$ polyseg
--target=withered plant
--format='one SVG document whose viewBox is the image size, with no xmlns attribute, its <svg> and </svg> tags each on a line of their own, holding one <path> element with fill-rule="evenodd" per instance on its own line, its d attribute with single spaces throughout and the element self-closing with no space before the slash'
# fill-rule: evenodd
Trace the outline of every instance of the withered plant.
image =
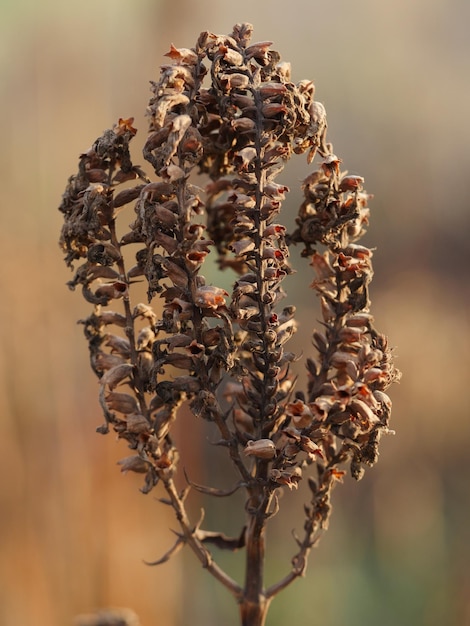
<svg viewBox="0 0 470 626">
<path fill-rule="evenodd" d="M 144 474 L 143 493 L 149 493 L 159 482 L 167 492 L 161 501 L 173 508 L 179 527 L 175 545 L 157 562 L 164 562 L 181 547 L 188 544 L 203 566 L 237 599 L 243 626 L 264 625 L 270 600 L 305 572 L 310 550 L 329 523 L 332 487 L 343 479 L 346 465 L 356 480 L 377 461 L 380 436 L 389 431 L 391 403 L 385 391 L 398 376 L 385 337 L 375 329 L 367 288 L 372 278 L 371 249 L 357 243 L 365 231 L 369 217 L 368 199 L 361 176 L 346 174 L 326 138 L 327 124 L 325 107 L 314 99 L 315 87 L 310 79 L 292 83 L 290 67 L 267 41 L 251 44 L 252 25 L 238 23 L 229 37 L 203 32 L 192 49 L 171 47 L 148 106 L 149 134 L 142 153 L 156 174 L 152 180 L 131 160 L 129 144 L 136 132 L 132 119 L 121 119 L 80 156 L 78 173 L 70 178 L 60 207 L 64 220 L 60 241 L 68 267 L 81 262 L 68 286 L 79 287 L 94 311 L 82 322 L 89 347 L 92 368 L 100 382 L 99 400 L 106 422 L 97 429 L 101 434 L 113 429 L 134 453 L 120 461 L 121 469 Z M 228 490 L 193 483 L 187 475 L 184 489 L 175 484 L 179 454 L 171 432 L 180 409 L 212 424 L 239 478 Z M 304 359 L 309 379 L 305 390 L 297 389 L 294 369 L 299 358 L 285 347 L 297 328 L 295 307 L 284 302 L 291 268 L 288 250 L 298 244 L 313 273 L 307 282 L 318 298 L 319 331 L 312 329 L 315 356 Z M 267 523 L 278 512 L 280 490 L 295 489 L 305 477 L 310 500 L 305 504 L 303 529 L 294 535 L 297 546 L 286 576 L 267 587 L 264 580 Z M 191 488 L 212 497 L 225 497 L 240 489 L 245 493 L 244 525 L 238 537 L 231 538 L 189 518 L 186 499 Z M 294 231 L 289 234 L 279 218 L 288 188 L 277 180 L 287 159 L 306 152 L 308 163 L 319 162 L 303 182 L 303 196 Z M 245 582 L 237 582 L 213 559 L 212 546 L 246 552 Z M 231 293 L 207 280 L 206 256 L 216 257 L 220 271 L 230 268 L 236 276 Z M 148 304 L 130 299 L 142 280 L 146 285 Z M 201 175 L 205 189 L 195 185 L 195 174 Z"/>
</svg>

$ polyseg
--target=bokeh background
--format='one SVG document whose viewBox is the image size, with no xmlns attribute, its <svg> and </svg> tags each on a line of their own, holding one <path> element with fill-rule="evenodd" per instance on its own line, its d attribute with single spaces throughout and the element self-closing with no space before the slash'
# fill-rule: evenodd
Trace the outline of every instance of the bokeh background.
<svg viewBox="0 0 470 626">
<path fill-rule="evenodd" d="M 214 0 L 0 0 L 0 348 L 0 623 L 9 626 L 71 626 L 75 616 L 113 605 L 133 608 L 144 626 L 237 625 L 237 610 L 231 600 L 185 551 L 160 568 L 148 568 L 142 561 L 156 559 L 171 545 L 173 517 L 154 497 L 139 494 L 140 476 L 121 476 L 115 462 L 128 453 L 122 442 L 93 433 L 102 420 L 81 328 L 74 323 L 89 311 L 79 296 L 64 287 L 70 275 L 63 264 L 57 243 L 61 220 L 57 207 L 68 176 L 76 170 L 77 156 L 120 117 L 134 116 L 139 133 L 135 141 L 136 155 L 145 137 L 149 79 L 156 79 L 169 44 L 191 48 L 202 29 L 229 34 L 234 23 L 247 20 L 255 25 L 254 41 L 270 40 L 292 66 L 294 79 L 312 78 L 329 114 L 329 137 L 347 169 L 365 177 L 367 189 L 375 195 L 367 244 L 377 246 L 372 297 L 377 326 L 390 337 L 404 378 L 393 390 L 395 436 L 383 439 L 379 464 L 358 484 L 349 479 L 335 491 L 331 527 L 312 554 L 307 576 L 274 600 L 267 626 L 286 624 L 414 626 L 470 625 L 469 316 L 468 266 L 470 147 L 470 3 L 466 0 L 337 0 L 328 3 L 315 0 L 238 0 L 234 3 Z M 301 525 L 301 507 L 294 497 L 282 516 L 275 518 L 270 536 L 276 554 L 269 563 L 270 575 L 286 573 L 294 546 L 289 531 Z M 206 445 L 189 425 L 179 433 L 195 481 L 223 480 L 218 458 L 209 464 Z M 318 313 L 304 288 L 310 278 L 303 270 L 292 280 L 292 298 L 301 309 L 302 328 L 296 344 L 305 350 Z M 289 201 L 294 214 L 300 197 L 296 187 L 309 170 L 301 157 L 287 168 L 281 179 L 293 189 Z M 237 499 L 231 508 L 224 500 L 217 518 L 216 505 L 208 504 L 208 524 L 233 529 Z M 196 517 L 200 502 L 192 503 Z"/>
</svg>

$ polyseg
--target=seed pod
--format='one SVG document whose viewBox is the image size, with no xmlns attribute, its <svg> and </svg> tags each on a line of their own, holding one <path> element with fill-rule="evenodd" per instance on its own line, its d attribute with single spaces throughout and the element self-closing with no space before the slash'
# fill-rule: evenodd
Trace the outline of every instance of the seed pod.
<svg viewBox="0 0 470 626">
<path fill-rule="evenodd" d="M 106 337 L 106 341 L 105 345 L 111 348 L 111 353 L 117 353 L 124 357 L 128 358 L 130 355 L 130 345 L 129 340 L 123 338 L 109 333 Z"/>
<path fill-rule="evenodd" d="M 273 459 L 276 453 L 276 448 L 274 443 L 269 439 L 260 439 L 256 441 L 252 440 L 248 441 L 244 449 L 245 456 L 254 456 L 258 458 L 265 459 Z"/>
<path fill-rule="evenodd" d="M 282 113 L 287 113 L 288 110 L 284 104 L 272 103 L 267 103 L 262 106 L 262 111 L 263 115 L 267 118 L 271 118 L 276 116 Z"/>
<path fill-rule="evenodd" d="M 123 357 L 114 354 L 110 354 L 102 352 L 98 352 L 92 359 L 95 368 L 97 372 L 104 372 L 109 370 L 125 362 Z"/>
<path fill-rule="evenodd" d="M 194 301 L 195 305 L 201 308 L 214 309 L 225 305 L 225 301 L 224 296 L 230 295 L 225 290 L 214 286 L 201 286 L 195 291 Z"/>
<path fill-rule="evenodd" d="M 233 73 L 231 74 L 221 74 L 220 77 L 221 82 L 227 91 L 231 91 L 233 89 L 239 89 L 243 90 L 247 88 L 249 84 L 249 76 L 239 73 Z"/>
<path fill-rule="evenodd" d="M 165 258 L 162 264 L 166 271 L 168 276 L 175 286 L 182 288 L 186 288 L 188 281 L 188 276 L 185 270 L 177 264 L 169 259 L 170 258 Z"/>
<path fill-rule="evenodd" d="M 337 368 L 344 367 L 350 362 L 357 363 L 357 356 L 352 353 L 344 351 L 338 350 L 331 356 L 330 362 L 332 366 Z"/>
<path fill-rule="evenodd" d="M 287 414 L 291 416 L 292 422 L 296 428 L 300 429 L 308 427 L 312 423 L 313 417 L 310 407 L 300 399 L 298 399 L 294 402 L 290 403 L 286 406 L 286 410 Z"/>
<path fill-rule="evenodd" d="M 297 489 L 300 481 L 302 477 L 302 471 L 300 467 L 295 467 L 295 468 L 287 470 L 282 471 L 277 469 L 271 469 L 269 476 L 271 480 L 279 484 L 287 486 L 290 489 L 294 488 Z"/>
<path fill-rule="evenodd" d="M 198 56 L 194 50 L 186 48 L 177 48 L 171 43 L 169 52 L 165 53 L 165 55 L 175 61 L 184 65 L 188 65 L 192 66 L 196 64 L 198 60 Z"/>
<path fill-rule="evenodd" d="M 171 255 L 175 252 L 178 246 L 178 243 L 173 236 L 168 235 L 159 230 L 158 230 L 153 234 L 153 239 L 155 246 L 159 246 L 163 248 L 165 252 Z"/>
<path fill-rule="evenodd" d="M 363 334 L 363 329 L 359 327 L 352 327 L 346 326 L 341 328 L 338 334 L 341 341 L 345 343 L 352 343 L 359 342 Z"/>
<path fill-rule="evenodd" d="M 380 368 L 376 367 L 373 367 L 366 370 L 364 374 L 364 382 L 369 383 L 376 381 L 388 380 L 388 373 Z"/>
<path fill-rule="evenodd" d="M 124 393 L 110 392 L 105 398 L 107 405 L 110 410 L 115 410 L 123 414 L 138 413 L 139 409 L 137 403 L 137 402 L 133 396 Z"/>
<path fill-rule="evenodd" d="M 364 401 L 358 399 L 354 399 L 350 402 L 349 406 L 352 411 L 359 415 L 362 419 L 366 421 L 369 426 L 379 421 L 377 416 L 372 410 Z"/>
<path fill-rule="evenodd" d="M 126 428 L 129 433 L 138 434 L 148 433 L 150 429 L 149 423 L 143 415 L 139 414 L 131 414 L 127 416 L 126 423 Z"/>
<path fill-rule="evenodd" d="M 321 129 L 326 123 L 327 116 L 326 114 L 326 110 L 323 104 L 319 102 L 315 101 L 311 103 L 309 110 L 310 115 L 312 124 L 316 130 Z"/>
<path fill-rule="evenodd" d="M 121 259 L 121 253 L 117 248 L 108 242 L 100 242 L 90 246 L 87 253 L 87 257 L 90 262 L 108 266 L 113 265 L 117 261 Z"/>
<path fill-rule="evenodd" d="M 324 159 L 321 165 L 323 171 L 328 178 L 332 175 L 336 175 L 339 174 L 339 168 L 342 161 L 334 154 L 330 154 Z"/>
<path fill-rule="evenodd" d="M 121 281 L 116 281 L 112 283 L 106 283 L 102 285 L 96 290 L 95 295 L 100 298 L 105 297 L 109 299 L 119 299 L 126 295 L 128 288 L 127 284 Z"/>
<path fill-rule="evenodd" d="M 324 457 L 321 447 L 319 446 L 308 437 L 304 436 L 301 436 L 300 441 L 300 446 L 303 451 L 306 452 L 311 460 L 315 460 L 316 456 L 323 459 Z"/>
<path fill-rule="evenodd" d="M 223 59 L 233 66 L 241 66 L 244 60 L 242 55 L 234 49 L 224 46 L 220 46 L 219 49 L 223 54 Z"/>
<path fill-rule="evenodd" d="M 118 208 L 125 205 L 139 197 L 141 191 L 144 187 L 144 185 L 139 185 L 130 189 L 126 189 L 118 193 L 114 198 L 113 204 L 115 208 Z"/>
<path fill-rule="evenodd" d="M 160 175 L 161 175 L 163 179 L 168 181 L 172 183 L 182 179 L 186 176 L 184 170 L 180 167 L 174 164 L 170 164 L 158 171 Z"/>
<path fill-rule="evenodd" d="M 362 188 L 364 182 L 364 178 L 360 176 L 354 175 L 347 175 L 342 178 L 340 182 L 339 189 L 341 192 L 348 191 L 356 191 Z"/>
<path fill-rule="evenodd" d="M 377 390 L 373 392 L 373 394 L 374 398 L 379 402 L 381 406 L 383 411 L 388 415 L 391 411 L 392 403 L 390 398 L 387 394 L 382 391 L 378 390 Z"/>
<path fill-rule="evenodd" d="M 126 317 L 119 313 L 112 311 L 102 311 L 99 316 L 100 322 L 106 325 L 115 325 L 121 327 L 125 327 L 127 323 Z"/>
<path fill-rule="evenodd" d="M 269 41 L 264 41 L 262 42 L 258 42 L 253 44 L 246 48 L 245 53 L 248 59 L 253 57 L 257 60 L 266 60 L 269 49 L 273 42 Z"/>
<path fill-rule="evenodd" d="M 270 97 L 282 95 L 287 92 L 287 88 L 285 84 L 276 82 L 269 82 L 267 83 L 262 83 L 259 88 L 259 91 L 262 97 Z"/>
<path fill-rule="evenodd" d="M 102 265 L 94 265 L 87 268 L 87 281 L 91 282 L 99 278 L 102 278 L 107 280 L 111 280 L 115 281 L 120 279 L 120 274 L 110 266 Z"/>
<path fill-rule="evenodd" d="M 111 391 L 120 383 L 126 378 L 130 376 L 134 369 L 133 365 L 125 363 L 111 368 L 102 376 L 100 380 L 100 384 L 107 385 Z"/>
<path fill-rule="evenodd" d="M 139 303 L 134 307 L 133 314 L 133 318 L 140 317 L 147 319 L 153 326 L 157 320 L 157 316 L 153 310 L 150 306 L 143 303 Z"/>
<path fill-rule="evenodd" d="M 313 334 L 314 344 L 316 348 L 321 354 L 325 354 L 327 352 L 328 348 L 328 344 L 326 339 L 323 334 L 317 331 L 314 331 Z"/>
<path fill-rule="evenodd" d="M 164 360 L 165 364 L 169 364 L 176 368 L 188 370 L 193 369 L 194 365 L 193 359 L 189 356 L 178 353 L 170 353 L 166 355 Z"/>
<path fill-rule="evenodd" d="M 366 312 L 361 312 L 350 316 L 346 318 L 345 323 L 347 326 L 358 327 L 368 327 L 372 323 L 374 319 L 372 315 Z"/>
<path fill-rule="evenodd" d="M 134 455 L 123 458 L 116 463 L 121 466 L 121 472 L 126 473 L 130 471 L 138 473 L 146 473 L 149 468 L 149 464 L 145 461 L 138 455 Z"/>
<path fill-rule="evenodd" d="M 255 122 L 251 118 L 245 117 L 239 117 L 231 120 L 230 124 L 233 129 L 238 132 L 247 132 L 253 130 L 255 127 Z"/>
<path fill-rule="evenodd" d="M 142 350 L 150 346 L 155 338 L 155 334 L 153 330 L 149 327 L 145 327 L 140 330 L 138 335 L 136 344 L 138 350 Z"/>
<path fill-rule="evenodd" d="M 154 363 L 152 355 L 148 351 L 143 351 L 138 354 L 137 363 L 137 374 L 143 382 L 145 387 L 149 385 L 152 375 Z"/>
</svg>

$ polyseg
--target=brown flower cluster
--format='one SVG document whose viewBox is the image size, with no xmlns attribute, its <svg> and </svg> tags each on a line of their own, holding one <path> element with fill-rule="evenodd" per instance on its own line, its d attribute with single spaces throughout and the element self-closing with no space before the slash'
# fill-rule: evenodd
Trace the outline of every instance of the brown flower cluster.
<svg viewBox="0 0 470 626">
<path fill-rule="evenodd" d="M 391 403 L 384 390 L 398 377 L 386 339 L 374 329 L 367 288 L 372 277 L 371 250 L 356 243 L 366 229 L 370 212 L 362 177 L 341 173 L 340 162 L 326 141 L 326 113 L 311 81 L 292 82 L 289 64 L 282 61 L 269 42 L 251 43 L 250 24 L 237 24 L 229 37 L 203 32 L 193 49 L 171 47 L 158 82 L 153 83 L 148 112 L 150 127 L 143 154 L 157 176 L 153 181 L 131 161 L 129 144 L 135 133 L 132 119 L 121 119 L 80 156 L 78 173 L 70 178 L 60 208 L 65 218 L 60 241 L 68 266 L 81 262 L 68 286 L 81 286 L 84 298 L 95 307 L 84 323 L 93 368 L 100 381 L 100 401 L 106 421 L 99 432 L 113 428 L 134 452 L 121 461 L 121 469 L 145 474 L 144 493 L 162 481 L 181 527 L 177 542 L 163 560 L 184 544 L 189 544 L 203 564 L 238 597 L 244 624 L 261 624 L 270 599 L 305 569 L 306 557 L 320 529 L 327 526 L 332 486 L 343 477 L 345 462 L 356 479 L 377 460 L 379 436 L 388 431 Z M 183 502 L 187 492 L 179 493 L 174 484 L 178 453 L 171 436 L 171 427 L 183 402 L 195 415 L 213 423 L 241 479 L 235 488 L 245 489 L 247 518 L 241 537 L 235 540 L 202 529 L 188 520 Z M 305 509 L 304 533 L 290 575 L 266 591 L 262 582 L 265 524 L 277 510 L 277 490 L 296 487 L 306 474 L 313 497 Z M 313 331 L 317 359 L 307 358 L 308 390 L 296 390 L 292 364 L 297 358 L 285 345 L 296 330 L 295 306 L 279 304 L 285 299 L 284 281 L 292 272 L 288 248 L 301 243 L 313 269 L 312 289 L 320 296 L 323 332 Z M 299 211 L 296 231 L 290 234 L 278 219 L 289 188 L 276 181 L 286 159 L 306 152 L 309 164 L 318 153 L 321 164 L 303 183 L 305 199 Z M 206 545 L 212 543 L 228 549 L 247 548 L 247 579 L 243 588 L 216 566 Z M 217 258 L 220 269 L 230 268 L 237 275 L 231 293 L 207 281 L 203 272 L 208 253 Z M 133 283 L 146 279 L 148 304 L 131 301 Z M 134 208 L 133 222 L 119 235 L 118 222 L 129 206 Z M 189 483 L 191 487 L 213 496 L 229 493 Z M 195 173 L 209 180 L 204 189 L 194 184 Z M 128 250 L 138 247 L 131 263 Z"/>
</svg>

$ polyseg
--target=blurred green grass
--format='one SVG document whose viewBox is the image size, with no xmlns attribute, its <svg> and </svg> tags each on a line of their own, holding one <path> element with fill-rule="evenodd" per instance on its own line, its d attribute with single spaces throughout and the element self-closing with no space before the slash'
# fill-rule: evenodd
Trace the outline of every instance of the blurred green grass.
<svg viewBox="0 0 470 626">
<path fill-rule="evenodd" d="M 390 337 L 405 377 L 393 391 L 395 436 L 383 440 L 380 463 L 358 484 L 348 483 L 336 490 L 331 527 L 312 556 L 307 577 L 275 600 L 267 624 L 274 626 L 293 621 L 334 626 L 378 623 L 393 626 L 459 626 L 470 623 L 468 456 L 469 426 L 466 390 L 469 371 L 468 206 L 467 198 L 470 88 L 468 82 L 470 5 L 463 0 L 380 3 L 366 0 L 360 4 L 341 0 L 329 5 L 300 1 L 288 8 L 281 1 L 236 3 L 140 0 L 61 3 L 57 0 L 5 2 L 0 3 L 1 138 L 0 160 L 1 340 L 0 377 L 0 500 L 1 504 L 0 623 L 7 625 L 64 626 L 77 614 L 108 605 L 130 606 L 140 615 L 143 624 L 237 624 L 237 615 L 231 599 L 206 576 L 188 553 L 159 568 L 149 569 L 141 561 L 158 558 L 171 543 L 172 514 L 138 492 L 138 478 L 122 477 L 114 463 L 127 453 L 123 445 L 93 433 L 101 421 L 81 328 L 74 323 L 87 312 L 79 296 L 66 290 L 69 273 L 64 269 L 56 243 L 61 219 L 56 209 L 68 176 L 75 171 L 77 155 L 119 117 L 136 116 L 136 154 L 144 138 L 148 80 L 154 79 L 169 45 L 191 46 L 202 29 L 228 34 L 235 21 L 253 21 L 256 40 L 270 39 L 292 65 L 295 79 L 312 78 L 329 114 L 330 137 L 346 168 L 365 177 L 367 189 L 375 195 L 367 244 L 377 246 L 372 296 L 377 325 Z M 269 563 L 269 576 L 285 573 L 293 549 L 289 529 L 301 524 L 301 500 L 291 497 L 299 516 L 274 518 L 270 535 L 279 552 Z M 316 309 L 302 306 L 309 277 L 301 270 L 292 281 L 291 297 L 301 308 L 301 330 L 295 340 L 296 350 L 304 350 L 317 315 Z M 296 161 L 281 178 L 293 189 L 289 202 L 294 215 L 300 195 L 294 189 L 309 169 Z M 208 465 L 203 444 L 191 460 L 196 481 L 221 470 Z M 207 511 L 210 524 L 230 524 L 211 507 Z"/>
</svg>

